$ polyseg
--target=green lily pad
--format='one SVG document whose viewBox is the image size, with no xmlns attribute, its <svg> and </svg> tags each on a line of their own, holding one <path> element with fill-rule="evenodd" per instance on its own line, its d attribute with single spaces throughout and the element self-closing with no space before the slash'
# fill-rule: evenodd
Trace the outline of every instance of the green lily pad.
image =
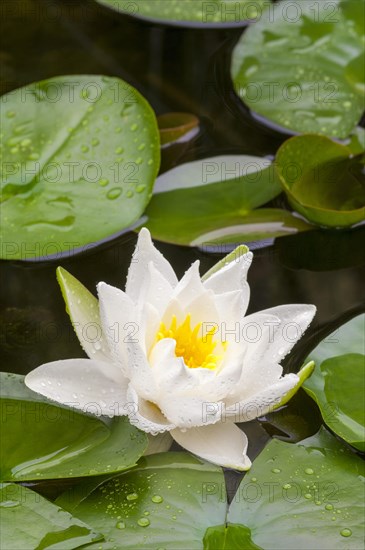
<svg viewBox="0 0 365 550">
<path fill-rule="evenodd" d="M 301 133 L 317 133 L 340 138 L 346 138 L 359 121 L 363 112 L 365 68 L 363 55 L 364 39 L 364 5 L 362 1 L 344 0 L 311 3 L 306 0 L 284 0 L 267 8 L 258 22 L 251 26 L 242 36 L 234 50 L 231 71 L 236 91 L 243 102 L 255 112 L 282 128 Z"/>
<path fill-rule="evenodd" d="M 102 540 L 103 536 L 93 531 L 90 527 L 57 506 L 48 501 L 40 495 L 25 487 L 19 485 L 5 483 L 0 485 L 0 503 L 1 547 L 5 550 L 39 550 L 54 549 L 71 550 L 81 547 L 86 547 L 93 542 Z"/>
<path fill-rule="evenodd" d="M 197 549 L 201 550 L 232 549 L 297 550 L 359 549 L 361 545 L 363 511 L 363 461 L 322 428 L 317 434 L 297 444 L 291 444 L 272 440 L 254 462 L 251 470 L 244 478 L 231 504 L 227 516 L 226 491 L 222 469 L 183 453 L 165 453 L 142 459 L 136 468 L 103 481 L 87 481 L 61 495 L 56 502 L 105 535 L 103 550 L 111 550 L 114 545 L 133 550 L 164 548 L 171 550 Z"/>
<path fill-rule="evenodd" d="M 326 424 L 339 436 L 359 450 L 365 451 L 365 315 L 362 314 L 347 322 L 328 336 L 308 356 L 316 362 L 316 367 L 312 375 L 303 386 L 304 390 L 316 401 Z"/>
<path fill-rule="evenodd" d="M 0 447 L 1 461 L 1 481 L 19 481 L 64 478 L 72 478 L 105 474 L 127 469 L 135 465 L 147 446 L 147 436 L 131 425 L 125 417 L 117 417 L 111 420 L 83 414 L 73 409 L 56 405 L 30 390 L 24 384 L 22 376 L 0 372 L 1 421 L 2 429 L 2 443 Z"/>
<path fill-rule="evenodd" d="M 281 192 L 280 184 L 270 161 L 262 158 L 242 155 L 238 156 L 229 155 L 205 159 L 183 164 L 163 174 L 157 178 L 153 197 L 145 213 L 147 217 L 146 225 L 156 239 L 178 244 L 194 246 L 209 242 L 216 243 L 231 243 L 247 241 L 293 233 L 311 228 L 308 224 L 293 216 L 288 212 L 278 209 L 263 209 L 252 212 L 252 210 L 270 201 Z"/>
<path fill-rule="evenodd" d="M 323 136 L 313 135 L 295 136 L 287 141 L 279 148 L 276 157 L 276 167 L 283 187 L 291 204 L 295 209 L 309 220 L 317 224 L 330 227 L 348 227 L 365 219 L 365 183 L 363 171 L 364 167 L 364 155 L 353 156 L 348 148 Z"/>
<path fill-rule="evenodd" d="M 225 526 L 225 525 L 208 528 L 204 537 L 204 550 L 243 550 L 263 550 L 252 542 L 250 529 L 241 525 L 237 525 L 231 524 L 232 525 Z"/>
<path fill-rule="evenodd" d="M 234 25 L 241 24 L 248 20 L 257 18 L 262 12 L 262 7 L 268 3 L 263 0 L 214 0 L 210 2 L 204 2 L 193 0 L 135 0 L 132 2 L 126 2 L 123 0 L 97 0 L 98 2 L 119 12 L 143 19 L 181 26 L 201 26 L 205 27 L 227 25 Z"/>
<path fill-rule="evenodd" d="M 148 220 L 145 225 L 149 228 L 154 238 L 163 241 L 184 245 L 204 247 L 229 244 L 235 244 L 241 242 L 251 242 L 295 234 L 299 232 L 311 230 L 312 226 L 283 209 L 261 208 L 241 215 L 237 212 L 228 212 L 226 207 L 222 208 L 222 204 L 218 202 L 210 205 L 204 205 L 207 211 L 203 217 L 194 217 L 188 203 L 184 203 L 183 200 L 170 203 L 171 198 L 160 195 L 152 199 L 150 207 L 147 212 Z"/>
<path fill-rule="evenodd" d="M 186 453 L 164 453 L 142 458 L 138 466 L 124 475 L 120 475 L 106 481 L 91 492 L 79 490 L 75 492 L 71 489 L 58 499 L 59 503 L 71 508 L 76 516 L 90 522 L 95 529 L 98 524 L 107 541 L 103 545 L 103 550 L 111 550 L 115 546 L 132 550 L 166 548 L 170 550 L 181 549 L 197 550 L 202 548 L 202 542 L 206 529 L 222 522 L 226 512 L 226 498 L 223 472 L 220 468 L 204 462 Z M 75 506 L 77 499 L 81 501 Z"/>
<path fill-rule="evenodd" d="M 71 254 L 112 236 L 129 226 L 139 218 L 150 198 L 160 162 L 159 135 L 155 115 L 149 104 L 135 89 L 121 79 L 92 75 L 75 75 L 58 77 L 29 85 L 1 97 L 1 121 L 3 136 L 2 212 L 3 224 L 0 257 L 6 259 L 46 258 L 64 253 Z"/>
<path fill-rule="evenodd" d="M 242 481 L 228 513 L 228 524 L 242 524 L 250 529 L 253 543 L 266 550 L 335 550 L 339 549 L 358 550 L 363 545 L 364 489 L 364 465 L 363 461 L 322 428 L 317 434 L 295 445 L 277 440 L 272 440 L 254 462 L 252 468 Z"/>
</svg>

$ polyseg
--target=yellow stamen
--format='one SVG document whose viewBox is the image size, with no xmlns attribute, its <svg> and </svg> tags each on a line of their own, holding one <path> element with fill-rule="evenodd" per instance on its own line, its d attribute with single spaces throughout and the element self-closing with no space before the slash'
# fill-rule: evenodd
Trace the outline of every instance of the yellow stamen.
<svg viewBox="0 0 365 550">
<path fill-rule="evenodd" d="M 203 323 L 198 323 L 192 330 L 191 325 L 191 316 L 189 313 L 183 322 L 178 326 L 175 314 L 168 329 L 164 323 L 161 323 L 155 339 L 158 341 L 164 338 L 173 338 L 176 342 L 175 355 L 178 357 L 183 357 L 185 364 L 190 368 L 206 368 L 211 370 L 215 370 L 219 361 L 223 356 L 212 353 L 218 343 L 214 341 L 214 336 L 216 331 L 214 327 L 202 336 L 198 336 Z M 224 350 L 226 350 L 227 342 L 222 342 Z"/>
</svg>

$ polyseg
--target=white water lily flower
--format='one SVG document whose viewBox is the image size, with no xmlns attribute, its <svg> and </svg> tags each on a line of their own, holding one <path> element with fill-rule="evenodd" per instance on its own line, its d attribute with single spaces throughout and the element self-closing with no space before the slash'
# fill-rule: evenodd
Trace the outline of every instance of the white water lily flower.
<svg viewBox="0 0 365 550">
<path fill-rule="evenodd" d="M 56 361 L 42 365 L 26 376 L 25 383 L 31 389 L 53 400 L 92 413 L 113 416 L 127 414 L 131 423 L 147 433 L 156 434 L 168 431 L 180 445 L 191 452 L 216 464 L 247 471 L 251 464 L 246 454 L 248 442 L 245 433 L 234 423 L 249 421 L 264 414 L 287 401 L 313 369 L 310 364 L 299 373 L 282 376 L 280 362 L 307 328 L 315 313 L 313 305 L 282 305 L 244 317 L 250 297 L 246 277 L 253 255 L 244 245 L 228 256 L 201 279 L 197 260 L 179 282 L 171 265 L 154 246 L 148 229 L 141 229 L 136 250 L 129 269 L 125 292 L 102 282 L 98 284 L 99 302 L 75 279 L 59 267 L 58 275 L 65 300 L 79 340 L 89 358 Z"/>
</svg>

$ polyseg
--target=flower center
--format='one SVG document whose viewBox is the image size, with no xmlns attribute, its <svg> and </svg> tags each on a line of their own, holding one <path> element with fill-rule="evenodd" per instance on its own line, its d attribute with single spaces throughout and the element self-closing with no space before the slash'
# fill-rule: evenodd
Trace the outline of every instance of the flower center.
<svg viewBox="0 0 365 550">
<path fill-rule="evenodd" d="M 198 323 L 192 330 L 191 325 L 191 315 L 188 314 L 182 324 L 178 325 L 175 314 L 168 329 L 164 323 L 161 323 L 156 337 L 158 341 L 164 338 L 171 338 L 176 341 L 175 356 L 183 358 L 186 365 L 190 368 L 206 368 L 212 370 L 216 369 L 218 361 L 223 357 L 213 353 L 217 343 L 213 341 L 214 335 L 216 331 L 214 327 L 203 335 L 199 335 L 202 323 Z M 223 342 L 223 350 L 227 343 Z"/>
</svg>

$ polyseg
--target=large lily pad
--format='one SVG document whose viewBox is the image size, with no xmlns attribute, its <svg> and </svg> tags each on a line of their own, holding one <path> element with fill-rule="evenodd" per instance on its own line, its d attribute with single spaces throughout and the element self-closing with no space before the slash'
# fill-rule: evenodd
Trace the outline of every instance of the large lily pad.
<svg viewBox="0 0 365 550">
<path fill-rule="evenodd" d="M 343 549 L 356 550 L 361 547 L 363 506 L 363 462 L 323 428 L 318 434 L 297 444 L 290 444 L 275 440 L 271 441 L 255 461 L 250 471 L 244 478 L 231 504 L 227 515 L 226 491 L 222 469 L 183 453 L 165 453 L 142 459 L 136 468 L 107 480 L 84 482 L 77 487 L 69 490 L 58 498 L 57 503 L 105 535 L 103 550 L 111 550 L 114 545 L 133 550 L 164 548 L 171 550 L 197 549 L 202 550 L 246 549 L 282 550 L 303 549 L 330 550 Z"/>
<path fill-rule="evenodd" d="M 1 98 L 2 152 L 2 236 L 0 257 L 7 259 L 23 259 L 71 254 L 103 239 L 108 238 L 129 226 L 139 218 L 150 198 L 154 181 L 159 167 L 159 134 L 155 115 L 149 104 L 135 89 L 120 79 L 98 76 L 75 75 L 58 77 L 29 85 L 9 93 Z"/>
<path fill-rule="evenodd" d="M 293 233 L 311 228 L 305 222 L 280 209 L 263 209 L 252 212 L 252 210 L 268 202 L 280 193 L 280 185 L 270 160 L 262 158 L 242 155 L 238 156 L 229 155 L 210 158 L 183 164 L 163 174 L 157 178 L 153 197 L 146 211 L 147 219 L 146 225 L 156 239 L 179 244 L 196 246 L 207 243 L 234 243 Z"/>
<path fill-rule="evenodd" d="M 22 376 L 5 373 L 0 373 L 0 381 L 2 440 L 0 448 L 1 460 L 1 471 L 0 478 L 5 481 L 18 481 L 63 478 L 73 478 L 111 473 L 133 467 L 148 445 L 146 435 L 130 425 L 126 417 L 118 417 L 111 420 L 84 414 L 72 409 L 56 405 L 28 389 L 24 384 Z M 89 410 L 93 410 L 92 402 Z"/>
<path fill-rule="evenodd" d="M 312 377 L 307 380 L 302 388 L 317 402 L 324 420 L 331 429 L 346 441 L 360 450 L 365 451 L 365 315 L 361 314 L 349 321 L 329 335 L 310 353 L 309 357 L 316 362 L 316 367 Z"/>
<path fill-rule="evenodd" d="M 28 488 L 19 485 L 6 483 L 0 485 L 0 503 L 1 547 L 5 550 L 39 550 L 54 549 L 71 550 L 81 547 L 86 547 L 93 542 L 102 540 L 103 536 L 93 531 L 90 527 Z"/>
<path fill-rule="evenodd" d="M 276 165 L 281 182 L 291 204 L 295 209 L 312 222 L 325 226 L 334 227 L 348 227 L 365 219 L 365 178 L 363 173 L 365 158 L 363 154 L 353 156 L 348 148 L 323 136 L 313 135 L 303 135 L 294 137 L 286 141 L 280 148 L 276 156 Z"/>
<path fill-rule="evenodd" d="M 123 0 L 97 0 L 98 2 L 107 6 L 119 12 L 140 18 L 179 26 L 202 26 L 206 27 L 215 26 L 244 24 L 246 20 L 254 19 L 260 15 L 262 11 L 262 7 L 270 0 L 214 0 L 209 2 L 193 0 L 135 0 L 132 2 L 126 2 Z"/>
<path fill-rule="evenodd" d="M 364 462 L 322 428 L 317 434 L 295 445 L 275 440 L 271 441 L 255 461 L 249 474 L 245 476 L 233 501 L 228 516 L 228 524 L 242 524 L 250 529 L 253 543 L 266 550 L 324 550 L 349 549 L 358 550 L 363 545 L 364 492 Z"/>
<path fill-rule="evenodd" d="M 111 479 L 96 487 L 93 491 L 71 490 L 58 500 L 59 504 L 71 508 L 76 516 L 90 522 L 93 527 L 99 526 L 106 539 L 102 550 L 112 550 L 115 546 L 132 550 L 166 548 L 170 550 L 181 549 L 197 550 L 202 548 L 202 543 L 206 528 L 223 522 L 226 512 L 226 499 L 223 472 L 220 468 L 204 462 L 185 453 L 164 453 L 141 459 L 138 467 L 125 474 Z M 75 499 L 80 501 L 75 507 Z"/>
<path fill-rule="evenodd" d="M 314 132 L 345 139 L 360 119 L 363 111 L 365 68 L 363 47 L 364 43 L 364 2 L 354 0 L 338 0 L 312 3 L 307 0 L 285 0 L 267 8 L 258 22 L 250 27 L 242 36 L 234 50 L 231 70 L 236 91 L 240 98 L 255 112 L 283 128 L 302 133 Z"/>
</svg>

